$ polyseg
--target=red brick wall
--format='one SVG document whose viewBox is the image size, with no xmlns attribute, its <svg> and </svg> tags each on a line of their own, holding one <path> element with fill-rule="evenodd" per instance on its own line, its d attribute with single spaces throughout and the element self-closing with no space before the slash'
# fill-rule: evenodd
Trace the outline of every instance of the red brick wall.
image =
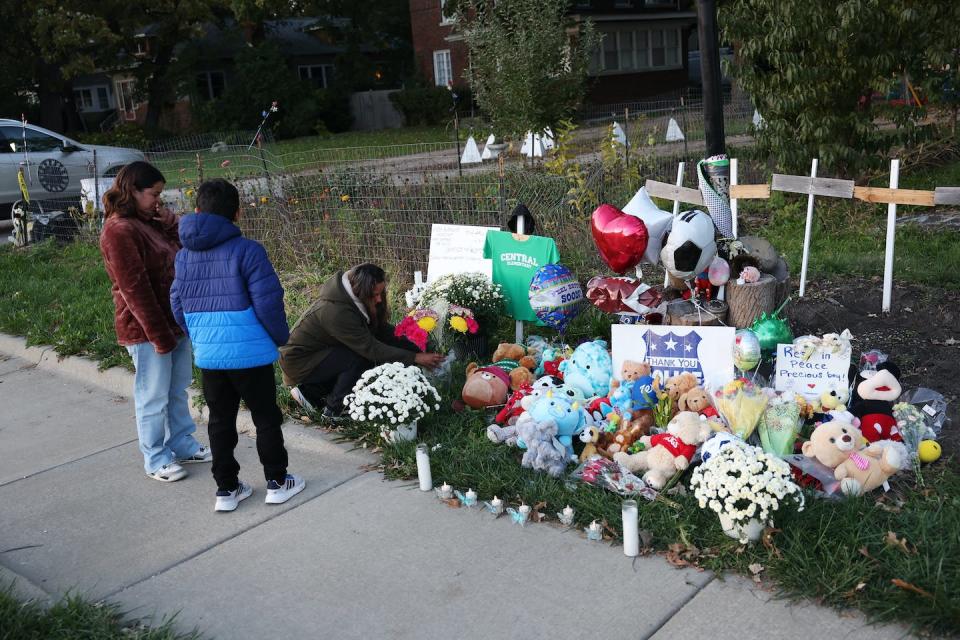
<svg viewBox="0 0 960 640">
<path fill-rule="evenodd" d="M 445 39 L 452 34 L 452 27 L 440 24 L 442 20 L 440 0 L 410 0 L 411 26 L 416 68 L 430 84 L 435 84 L 433 58 L 433 51 L 450 50 L 453 79 L 455 85 L 460 86 L 468 84 L 464 78 L 464 72 L 468 65 L 468 55 L 466 46 L 460 41 L 449 41 Z"/>
</svg>

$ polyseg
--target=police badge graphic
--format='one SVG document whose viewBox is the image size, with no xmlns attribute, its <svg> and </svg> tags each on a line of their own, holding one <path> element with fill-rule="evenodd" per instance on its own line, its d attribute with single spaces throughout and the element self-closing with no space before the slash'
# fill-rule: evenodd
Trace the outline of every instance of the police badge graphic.
<svg viewBox="0 0 960 640">
<path fill-rule="evenodd" d="M 666 380 L 676 375 L 686 372 L 692 373 L 697 377 L 699 385 L 704 383 L 704 375 L 700 362 L 698 349 L 702 339 L 700 335 L 694 329 L 681 337 L 672 331 L 663 335 L 658 335 L 651 331 L 646 332 L 644 339 L 646 350 L 646 359 L 650 364 L 652 369 L 659 374 L 662 380 Z"/>
</svg>

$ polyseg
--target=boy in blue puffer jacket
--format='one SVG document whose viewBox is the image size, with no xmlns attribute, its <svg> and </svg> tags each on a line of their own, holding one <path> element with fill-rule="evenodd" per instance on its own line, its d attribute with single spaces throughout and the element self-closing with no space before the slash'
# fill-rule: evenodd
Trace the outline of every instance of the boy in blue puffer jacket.
<svg viewBox="0 0 960 640">
<path fill-rule="evenodd" d="M 171 288 L 171 305 L 176 320 L 191 338 L 196 366 L 201 370 L 203 394 L 209 409 L 208 433 L 213 459 L 212 471 L 217 485 L 215 511 L 232 511 L 253 492 L 251 487 L 238 479 L 239 466 L 233 454 L 238 441 L 236 419 L 241 399 L 247 404 L 255 424 L 257 449 L 267 482 L 266 504 L 282 504 L 305 488 L 303 478 L 287 473 L 288 460 L 281 428 L 283 416 L 277 405 L 273 363 L 279 358 L 278 347 L 287 343 L 289 333 L 283 301 L 284 290 L 262 244 L 243 237 L 235 223 L 239 215 L 239 193 L 235 187 L 224 179 L 206 181 L 197 188 L 197 211 L 180 219 L 179 232 L 182 248 L 175 257 L 175 278 Z"/>
</svg>

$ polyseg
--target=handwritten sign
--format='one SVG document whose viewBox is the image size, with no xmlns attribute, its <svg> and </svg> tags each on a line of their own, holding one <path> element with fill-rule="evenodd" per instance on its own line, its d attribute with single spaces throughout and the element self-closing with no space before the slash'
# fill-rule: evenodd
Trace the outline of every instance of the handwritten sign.
<svg viewBox="0 0 960 640">
<path fill-rule="evenodd" d="M 701 384 L 717 389 L 734 379 L 733 348 L 736 330 L 731 327 L 670 326 L 656 325 L 627 325 L 619 324 L 611 326 L 614 375 L 619 378 L 624 360 L 649 362 L 655 375 L 660 377 L 661 381 L 685 372 L 693 373 Z"/>
<path fill-rule="evenodd" d="M 497 231 L 497 227 L 433 224 L 431 230 L 431 238 L 428 262 L 428 282 L 432 282 L 442 276 L 453 273 L 464 273 L 479 272 L 485 274 L 488 278 L 492 277 L 492 260 L 483 258 L 483 252 L 487 231 L 492 229 Z"/>
<path fill-rule="evenodd" d="M 848 385 L 848 372 L 850 364 L 850 350 L 843 353 L 835 353 L 829 350 L 815 349 L 809 357 L 805 358 L 803 348 L 791 344 L 778 344 L 775 374 L 776 378 L 775 387 L 777 391 L 791 391 L 813 398 L 828 390 L 844 388 Z"/>
</svg>

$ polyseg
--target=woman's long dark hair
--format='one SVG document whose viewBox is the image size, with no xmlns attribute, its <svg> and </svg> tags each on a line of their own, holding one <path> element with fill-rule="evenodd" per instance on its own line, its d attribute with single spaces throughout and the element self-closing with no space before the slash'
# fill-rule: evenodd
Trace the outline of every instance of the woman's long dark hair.
<svg viewBox="0 0 960 640">
<path fill-rule="evenodd" d="M 136 215 L 137 210 L 133 192 L 146 190 L 159 182 L 164 184 L 167 180 L 156 167 L 144 161 L 135 161 L 121 168 L 115 178 L 113 186 L 105 192 L 102 198 L 105 214 L 108 218 L 112 216 L 125 217 Z"/>
<path fill-rule="evenodd" d="M 363 304 L 368 305 L 372 299 L 377 285 L 386 281 L 385 271 L 378 266 L 370 263 L 365 263 L 355 267 L 348 272 L 347 277 L 354 293 Z M 374 309 L 367 308 L 372 313 L 371 322 L 375 326 L 384 324 L 389 317 L 386 289 L 384 291 L 380 302 Z"/>
</svg>

